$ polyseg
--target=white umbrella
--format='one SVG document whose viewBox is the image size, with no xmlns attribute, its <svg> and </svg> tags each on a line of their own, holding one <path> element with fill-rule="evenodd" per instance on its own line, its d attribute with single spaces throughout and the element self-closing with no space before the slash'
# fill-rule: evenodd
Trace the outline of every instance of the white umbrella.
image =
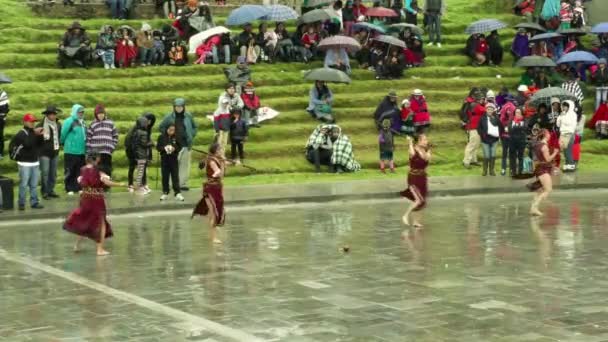
<svg viewBox="0 0 608 342">
<path fill-rule="evenodd" d="M 191 37 L 189 41 L 189 53 L 192 54 L 196 53 L 196 50 L 200 44 L 204 43 L 207 39 L 213 36 L 227 33 L 231 33 L 229 29 L 223 26 L 217 26 L 199 33 Z"/>
</svg>

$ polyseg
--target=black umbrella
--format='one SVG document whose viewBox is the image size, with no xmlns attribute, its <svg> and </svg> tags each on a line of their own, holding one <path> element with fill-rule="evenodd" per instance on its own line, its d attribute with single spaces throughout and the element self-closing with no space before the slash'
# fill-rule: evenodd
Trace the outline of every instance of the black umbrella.
<svg viewBox="0 0 608 342">
<path fill-rule="evenodd" d="M 562 37 L 562 35 L 558 33 L 554 32 L 550 32 L 548 33 L 538 34 L 529 39 L 530 42 L 535 41 L 550 40 L 554 38 Z"/>
<path fill-rule="evenodd" d="M 569 35 L 583 36 L 587 34 L 587 32 L 581 29 L 578 29 L 572 28 L 570 29 L 559 29 L 557 32 L 561 34 L 566 36 Z"/>
<path fill-rule="evenodd" d="M 349 76 L 343 72 L 339 70 L 331 68 L 317 68 L 306 73 L 303 77 L 307 80 L 316 81 L 321 81 L 339 83 L 348 83 L 352 82 Z"/>
<path fill-rule="evenodd" d="M 548 57 L 540 56 L 526 56 L 517 61 L 516 66 L 519 67 L 555 67 L 557 66 L 555 62 L 549 58 Z"/>
<path fill-rule="evenodd" d="M 377 41 L 385 43 L 391 45 L 397 46 L 402 48 L 406 48 L 405 42 L 397 38 L 391 36 L 385 35 L 380 35 L 372 39 Z"/>
<path fill-rule="evenodd" d="M 521 28 L 525 29 L 534 30 L 542 32 L 546 32 L 546 29 L 537 23 L 529 22 L 523 22 L 525 23 L 521 23 L 514 26 L 516 28 Z"/>
<path fill-rule="evenodd" d="M 2 73 L 0 73 L 0 84 L 11 84 L 12 82 L 11 78 Z"/>
</svg>

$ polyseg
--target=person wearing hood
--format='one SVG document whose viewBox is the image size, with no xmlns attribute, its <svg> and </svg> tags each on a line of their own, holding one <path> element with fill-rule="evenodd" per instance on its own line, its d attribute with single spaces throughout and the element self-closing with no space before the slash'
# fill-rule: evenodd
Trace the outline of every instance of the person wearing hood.
<svg viewBox="0 0 608 342">
<path fill-rule="evenodd" d="M 401 118 L 401 113 L 398 106 L 398 99 L 396 91 L 390 90 L 387 95 L 377 107 L 374 113 L 374 120 L 376 125 L 376 129 L 381 130 L 383 126 L 383 121 L 387 119 L 394 123 L 396 119 L 400 124 Z"/>
<path fill-rule="evenodd" d="M 500 38 L 497 31 L 493 30 L 487 38 L 487 42 L 489 49 L 489 56 L 490 64 L 498 66 L 502 63 L 504 51 L 501 43 L 500 42 Z"/>
<path fill-rule="evenodd" d="M 178 152 L 181 148 L 176 138 L 175 131 L 175 125 L 170 124 L 165 132 L 160 134 L 156 145 L 156 149 L 160 153 L 161 161 L 162 190 L 163 194 L 159 200 L 163 201 L 167 200 L 170 191 L 169 184 L 169 178 L 171 181 L 176 201 L 185 201 L 181 193 L 179 179 L 179 173 Z"/>
<path fill-rule="evenodd" d="M 152 29 L 150 25 L 143 22 L 141 30 L 137 34 L 136 43 L 139 50 L 140 62 L 142 67 L 151 65 L 153 55 L 154 41 L 152 35 Z"/>
<path fill-rule="evenodd" d="M 516 61 L 531 54 L 531 50 L 529 44 L 529 36 L 525 29 L 519 29 L 516 36 L 515 36 L 511 46 L 511 52 L 514 57 Z"/>
<path fill-rule="evenodd" d="M 18 207 L 20 211 L 25 209 L 26 193 L 29 189 L 31 209 L 42 209 L 43 207 L 39 202 L 37 191 L 39 167 L 39 161 L 38 161 L 43 129 L 39 127 L 34 129 L 36 120 L 33 114 L 28 113 L 23 116 L 23 128 L 15 134 L 11 140 L 9 149 L 11 152 L 11 158 L 17 161 L 19 176 L 19 184 Z"/>
<path fill-rule="evenodd" d="M 328 122 L 334 122 L 334 118 L 332 114 L 333 94 L 324 81 L 315 81 L 315 83 L 311 89 L 309 93 L 309 104 L 306 109 L 313 118 L 323 121 Z"/>
<path fill-rule="evenodd" d="M 135 125 L 130 129 L 125 138 L 124 142 L 126 155 L 129 162 L 128 177 L 128 184 L 129 192 L 134 192 L 135 190 L 134 174 L 138 166 L 138 154 L 143 154 L 144 152 L 140 150 L 137 154 L 135 148 L 136 142 L 134 137 L 136 132 L 142 128 L 139 127 L 144 126 L 141 118 L 145 118 L 147 121 L 144 130 L 146 131 L 147 139 L 150 143 L 153 141 L 151 137 L 151 131 L 156 121 L 156 117 L 151 113 L 145 113 L 135 121 Z M 149 194 L 151 191 L 147 185 L 147 166 L 152 159 L 152 144 L 149 144 L 148 147 L 144 147 L 146 156 L 146 164 L 144 168 L 141 182 L 141 186 L 143 194 Z"/>
<path fill-rule="evenodd" d="M 98 104 L 95 108 L 94 112 L 95 120 L 88 126 L 86 141 L 86 149 L 89 151 L 94 151 L 99 155 L 100 161 L 98 165 L 99 170 L 111 177 L 112 175 L 112 155 L 118 143 L 118 132 L 112 120 L 109 120 L 106 113 L 105 108 L 102 104 Z"/>
<path fill-rule="evenodd" d="M 496 114 L 496 106 L 492 103 L 487 103 L 485 107 L 486 112 L 484 116 L 480 119 L 477 131 L 480 137 L 484 159 L 483 162 L 483 171 L 482 176 L 487 176 L 489 171 L 489 176 L 495 176 L 495 167 L 496 151 L 499 138 L 504 129 L 502 124 Z"/>
<path fill-rule="evenodd" d="M 104 64 L 104 69 L 115 69 L 115 57 L 116 41 L 113 27 L 109 25 L 104 25 L 100 31 L 97 42 L 96 47 L 96 51 L 97 55 L 101 58 Z"/>
<path fill-rule="evenodd" d="M 556 124 L 559 129 L 560 134 L 559 137 L 559 141 L 560 149 L 564 151 L 565 163 L 563 167 L 563 171 L 573 171 L 575 168 L 574 161 L 572 155 L 572 146 L 574 142 L 574 133 L 575 133 L 578 121 L 574 102 L 570 100 L 562 101 L 562 113 L 557 119 Z"/>
<path fill-rule="evenodd" d="M 240 94 L 242 93 L 242 88 L 246 83 L 251 81 L 251 70 L 248 65 L 245 57 L 239 56 L 236 62 L 236 67 L 228 68 L 224 68 L 224 73 L 228 81 L 235 84 L 237 93 Z"/>
<path fill-rule="evenodd" d="M 76 20 L 67 30 L 59 44 L 58 63 L 61 68 L 66 68 L 68 61 L 73 61 L 85 68 L 88 68 L 91 57 L 90 40 L 84 28 Z"/>
<path fill-rule="evenodd" d="M 147 129 L 149 125 L 149 120 L 144 116 L 142 116 L 136 120 L 136 125 L 133 131 L 130 143 L 132 144 L 133 157 L 136 161 L 136 174 L 134 184 L 134 191 L 140 194 L 148 194 L 149 192 L 145 189 L 143 180 L 147 167 L 150 149 L 154 144 L 149 138 Z"/>
<path fill-rule="evenodd" d="M 316 172 L 320 173 L 320 165 L 329 165 L 331 173 L 355 172 L 361 169 L 360 164 L 355 160 L 351 143 L 347 136 L 342 134 L 340 127 L 332 124 L 322 124 L 317 127 L 310 136 L 306 146 L 306 157 L 309 162 L 314 164 Z"/>
<path fill-rule="evenodd" d="M 159 126 L 160 133 L 165 132 L 170 124 L 175 124 L 176 138 L 181 148 L 178 154 L 180 187 L 181 191 L 189 191 L 188 184 L 190 173 L 190 166 L 191 152 L 195 137 L 197 133 L 197 126 L 191 113 L 186 111 L 186 101 L 182 98 L 178 98 L 174 100 L 173 107 L 173 111 L 165 116 Z"/>
<path fill-rule="evenodd" d="M 221 147 L 223 154 L 227 146 L 231 122 L 231 112 L 234 110 L 241 110 L 244 106 L 243 100 L 236 92 L 235 85 L 232 83 L 228 83 L 225 88 L 225 91 L 218 97 L 218 106 L 213 114 L 214 124 L 214 128 L 218 138 L 217 140 Z"/>
<path fill-rule="evenodd" d="M 258 111 L 260 108 L 260 100 L 259 96 L 255 93 L 255 89 L 252 82 L 248 82 L 245 86 L 244 91 L 241 95 L 241 98 L 243 102 L 243 107 L 242 109 L 244 122 L 253 127 L 259 127 L 258 120 Z"/>
<path fill-rule="evenodd" d="M 116 50 L 115 57 L 118 63 L 119 67 L 125 68 L 134 66 L 137 55 L 137 49 L 135 45 L 134 40 L 133 32 L 131 28 L 127 26 L 123 26 L 118 29 Z"/>
<path fill-rule="evenodd" d="M 45 117 L 37 127 L 43 127 L 43 140 L 40 147 L 39 157 L 41 180 L 41 190 L 43 199 L 54 198 L 60 197 L 54 191 L 56 183 L 57 173 L 58 157 L 60 149 L 60 139 L 61 125 L 57 119 L 57 114 L 62 113 L 62 111 L 56 107 L 51 105 L 42 113 Z"/>
<path fill-rule="evenodd" d="M 81 189 L 77 180 L 80 174 L 80 169 L 85 165 L 86 143 L 86 125 L 84 119 L 84 107 L 79 104 L 74 104 L 72 108 L 70 117 L 65 120 L 61 128 L 60 142 L 63 146 L 64 154 L 64 180 L 65 190 L 70 196 Z"/>
</svg>

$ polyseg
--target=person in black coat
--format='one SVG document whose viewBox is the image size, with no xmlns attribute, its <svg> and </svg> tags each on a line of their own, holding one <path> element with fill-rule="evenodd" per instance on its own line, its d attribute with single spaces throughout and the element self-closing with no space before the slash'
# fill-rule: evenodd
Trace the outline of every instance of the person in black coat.
<svg viewBox="0 0 608 342">
<path fill-rule="evenodd" d="M 231 159 L 235 161 L 235 164 L 239 165 L 244 158 L 244 148 L 243 143 L 247 140 L 248 134 L 248 124 L 243 120 L 241 120 L 241 109 L 234 109 L 231 114 L 232 114 L 232 122 L 230 126 L 231 155 Z M 238 159 L 236 159 L 237 150 L 238 148 Z"/>
<path fill-rule="evenodd" d="M 507 128 L 510 138 L 509 154 L 510 162 L 510 170 L 511 176 L 520 175 L 523 171 L 523 164 L 524 152 L 527 145 L 528 126 L 523 117 L 523 112 L 521 108 L 517 108 L 514 113 L 513 119 L 508 124 Z"/>
<path fill-rule="evenodd" d="M 39 157 L 41 180 L 41 188 L 42 196 L 45 200 L 49 198 L 56 198 L 60 197 L 54 191 L 57 175 L 57 166 L 60 147 L 60 139 L 61 125 L 57 119 L 57 114 L 63 112 L 54 106 L 48 106 L 44 112 L 45 118 L 36 127 L 43 128 L 43 139 L 40 148 Z"/>
<path fill-rule="evenodd" d="M 490 62 L 494 65 L 499 65 L 502 63 L 504 52 L 504 50 L 500 42 L 498 32 L 495 30 L 486 38 L 489 49 L 489 56 Z"/>
<path fill-rule="evenodd" d="M 26 192 L 29 188 L 31 208 L 36 209 L 44 208 L 39 202 L 37 194 L 38 177 L 39 169 L 39 161 L 38 161 L 40 146 L 42 142 L 42 136 L 43 128 L 34 128 L 36 120 L 32 114 L 29 113 L 24 115 L 23 119 L 24 127 L 14 135 L 10 142 L 9 149 L 11 158 L 17 162 L 19 173 L 19 189 L 18 206 L 20 211 L 25 209 Z"/>
<path fill-rule="evenodd" d="M 496 152 L 499 138 L 503 132 L 504 128 L 496 113 L 496 105 L 490 102 L 488 102 L 485 107 L 487 112 L 480 118 L 477 130 L 481 140 L 484 159 L 483 162 L 483 176 L 487 176 L 488 172 L 491 176 L 495 176 L 495 166 Z"/>
<path fill-rule="evenodd" d="M 161 170 L 163 194 L 160 199 L 162 201 L 166 200 L 170 191 L 169 186 L 169 179 L 171 179 L 172 187 L 175 195 L 175 199 L 179 201 L 185 201 L 180 191 L 179 170 L 178 155 L 181 148 L 175 133 L 175 124 L 171 124 L 167 127 L 166 131 L 159 136 L 156 146 L 157 151 L 160 153 L 161 163 Z"/>
<path fill-rule="evenodd" d="M 401 113 L 397 103 L 398 98 L 396 92 L 393 90 L 391 90 L 378 106 L 374 114 L 374 118 L 376 125 L 377 130 L 382 129 L 382 120 L 387 118 L 391 120 L 394 118 L 399 117 Z"/>
</svg>

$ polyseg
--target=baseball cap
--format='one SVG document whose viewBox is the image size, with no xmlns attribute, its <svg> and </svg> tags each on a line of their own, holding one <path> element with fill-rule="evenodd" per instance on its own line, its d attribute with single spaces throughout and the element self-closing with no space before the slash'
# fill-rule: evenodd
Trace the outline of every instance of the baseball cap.
<svg viewBox="0 0 608 342">
<path fill-rule="evenodd" d="M 23 118 L 23 122 L 36 122 L 37 120 L 34 116 L 34 115 L 30 113 L 26 113 Z"/>
</svg>

